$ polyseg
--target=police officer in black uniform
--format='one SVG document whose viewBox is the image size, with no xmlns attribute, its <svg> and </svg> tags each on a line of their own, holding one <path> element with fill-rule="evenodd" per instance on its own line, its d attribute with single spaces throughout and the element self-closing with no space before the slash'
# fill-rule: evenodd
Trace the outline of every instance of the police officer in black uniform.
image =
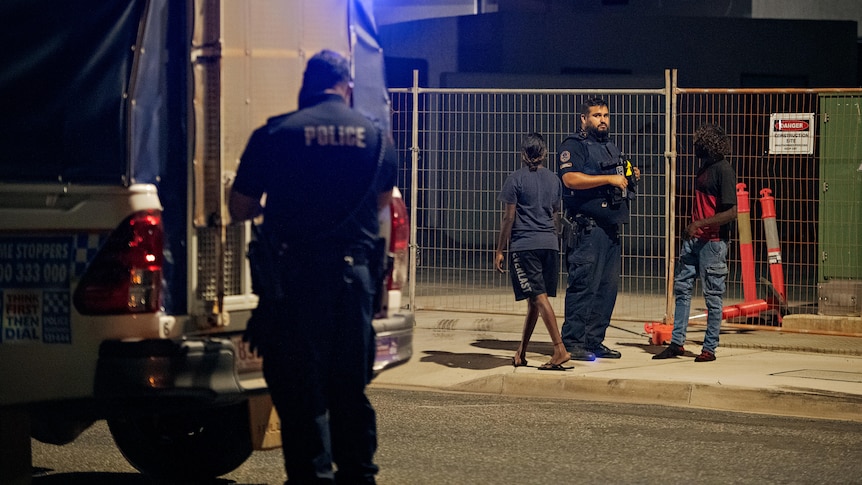
<svg viewBox="0 0 862 485">
<path fill-rule="evenodd" d="M 581 107 L 582 132 L 566 138 L 558 148 L 558 173 L 563 183 L 563 198 L 565 213 L 565 240 L 568 277 L 565 304 L 565 319 L 561 331 L 563 342 L 574 360 L 592 361 L 597 358 L 621 358 L 620 352 L 606 347 L 603 343 L 616 300 L 621 266 L 620 226 L 628 221 L 629 207 L 640 172 L 622 157 L 619 148 L 609 140 L 609 109 L 605 100 L 590 97 Z"/>
<path fill-rule="evenodd" d="M 264 214 L 260 240 L 269 243 L 275 254 L 276 284 L 254 289 L 262 298 L 248 325 L 245 338 L 264 358 L 264 374 L 281 422 L 284 460 L 289 483 L 374 483 L 378 468 L 372 460 L 377 446 L 375 412 L 364 392 L 370 380 L 375 353 L 372 298 L 379 285 L 376 277 L 382 253 L 378 239 L 378 210 L 389 203 L 396 176 L 397 156 L 389 140 L 373 123 L 350 107 L 352 84 L 347 59 L 332 51 L 321 51 L 308 61 L 303 79 L 298 111 L 275 117 L 253 133 L 242 156 L 229 199 L 229 209 L 233 221 L 243 221 Z M 260 201 L 266 195 L 264 208 Z"/>
</svg>

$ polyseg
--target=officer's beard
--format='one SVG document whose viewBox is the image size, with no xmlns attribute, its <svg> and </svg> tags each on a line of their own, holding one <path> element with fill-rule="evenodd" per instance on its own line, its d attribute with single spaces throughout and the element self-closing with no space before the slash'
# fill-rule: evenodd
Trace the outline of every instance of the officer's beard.
<svg viewBox="0 0 862 485">
<path fill-rule="evenodd" d="M 606 142 L 609 138 L 609 130 L 605 129 L 606 130 L 600 130 L 595 126 L 587 126 L 587 134 L 594 138 L 600 142 Z"/>
</svg>

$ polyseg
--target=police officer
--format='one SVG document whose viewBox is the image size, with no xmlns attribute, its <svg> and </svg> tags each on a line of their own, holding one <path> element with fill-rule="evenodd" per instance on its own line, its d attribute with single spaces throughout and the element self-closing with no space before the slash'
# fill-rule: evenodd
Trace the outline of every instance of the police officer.
<svg viewBox="0 0 862 485">
<path fill-rule="evenodd" d="M 565 241 L 568 276 L 565 304 L 565 318 L 561 332 L 563 341 L 573 360 L 593 361 L 597 358 L 621 358 L 620 352 L 606 347 L 603 343 L 616 300 L 621 266 L 620 225 L 627 222 L 629 215 L 629 203 L 634 193 L 634 184 L 640 176 L 639 170 L 623 161 L 619 148 L 609 140 L 609 109 L 605 100 L 591 97 L 581 107 L 581 132 L 566 138 L 558 149 L 558 173 L 562 181 L 566 228 Z"/>
<path fill-rule="evenodd" d="M 390 142 L 373 123 L 349 106 L 352 86 L 347 59 L 326 49 L 308 60 L 299 97 L 299 111 L 275 117 L 253 133 L 242 156 L 229 199 L 230 216 L 237 222 L 263 214 L 262 239 L 272 244 L 282 292 L 258 291 L 262 298 L 250 321 L 245 336 L 264 359 L 264 375 L 281 421 L 284 460 L 289 483 L 374 483 L 378 468 L 372 460 L 377 446 L 375 412 L 364 392 L 371 379 L 374 358 L 373 297 L 378 285 L 375 276 L 382 254 L 378 238 L 378 210 L 389 203 L 396 176 L 397 156 Z M 264 208 L 260 201 L 266 195 Z"/>
</svg>

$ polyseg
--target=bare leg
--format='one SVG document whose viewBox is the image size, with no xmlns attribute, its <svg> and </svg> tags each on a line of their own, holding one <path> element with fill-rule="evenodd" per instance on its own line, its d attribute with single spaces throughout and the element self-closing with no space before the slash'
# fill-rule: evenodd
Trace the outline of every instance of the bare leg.
<svg viewBox="0 0 862 485">
<path fill-rule="evenodd" d="M 539 309 L 535 306 L 533 297 L 528 300 L 528 310 L 524 322 L 521 341 L 513 359 L 513 365 L 516 367 L 526 365 L 525 353 L 538 319 L 539 313 Z"/>
<path fill-rule="evenodd" d="M 554 346 L 554 353 L 549 363 L 553 365 L 560 365 L 570 360 L 571 356 L 563 344 L 560 332 L 553 309 L 546 294 L 542 294 L 530 299 L 531 304 L 531 308 L 536 308 L 541 315 Z"/>
</svg>

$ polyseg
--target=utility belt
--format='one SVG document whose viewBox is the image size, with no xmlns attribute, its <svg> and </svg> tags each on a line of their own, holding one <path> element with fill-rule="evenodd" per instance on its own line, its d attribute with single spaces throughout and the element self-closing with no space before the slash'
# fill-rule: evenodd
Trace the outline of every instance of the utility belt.
<svg viewBox="0 0 862 485">
<path fill-rule="evenodd" d="M 372 281 L 372 299 L 375 312 L 380 308 L 383 295 L 383 272 L 386 264 L 383 259 L 386 240 L 380 239 L 373 249 L 362 245 L 350 245 L 346 247 L 333 247 L 325 248 L 304 246 L 298 247 L 282 243 L 274 244 L 255 227 L 256 238 L 249 242 L 248 253 L 253 291 L 261 300 L 257 308 L 253 311 L 243 338 L 254 348 L 259 348 L 263 353 L 268 353 L 277 327 L 283 323 L 281 316 L 290 288 L 282 278 L 299 278 L 300 283 L 312 272 L 319 271 L 327 275 L 324 280 L 332 285 L 330 289 L 337 298 L 348 298 L 352 301 L 359 295 L 367 295 L 368 287 L 364 280 L 357 277 L 363 273 L 356 268 L 366 266 Z M 290 275 L 291 265 L 301 262 L 302 268 L 298 274 Z"/>
<path fill-rule="evenodd" d="M 572 211 L 566 210 L 563 219 L 565 221 L 579 229 L 587 230 L 588 231 L 595 227 L 600 227 L 606 230 L 618 230 L 620 224 L 612 223 L 606 223 L 601 221 L 597 221 L 595 218 L 579 213 L 573 213 Z"/>
<path fill-rule="evenodd" d="M 343 258 L 342 279 L 346 287 L 357 289 L 365 288 L 364 285 L 354 286 L 355 273 L 354 269 L 359 266 L 366 266 L 371 280 L 372 290 L 372 303 L 374 312 L 380 311 L 384 290 L 385 274 L 391 266 L 391 256 L 387 255 L 385 239 L 380 238 L 375 241 L 374 248 L 352 245 L 339 251 Z"/>
<path fill-rule="evenodd" d="M 573 213 L 572 211 L 566 210 L 562 219 L 562 236 L 565 248 L 572 248 L 577 244 L 578 236 L 582 233 L 590 233 L 595 227 L 599 227 L 609 234 L 614 234 L 618 232 L 619 228 L 618 224 L 600 222 L 592 217 L 579 213 Z"/>
<path fill-rule="evenodd" d="M 353 244 L 345 246 L 335 246 L 327 248 L 300 246 L 282 245 L 277 252 L 278 266 L 283 267 L 292 265 L 306 268 L 310 266 L 317 267 L 324 271 L 332 269 L 340 265 L 347 267 L 364 266 L 374 269 L 381 265 L 385 254 L 383 245 L 375 243 L 375 248 L 370 248 L 361 244 Z"/>
<path fill-rule="evenodd" d="M 327 248 L 303 246 L 294 246 L 288 243 L 272 243 L 261 232 L 257 232 L 255 239 L 249 243 L 248 256 L 250 264 L 253 292 L 263 297 L 279 300 L 285 297 L 282 280 L 282 271 L 294 264 L 319 266 L 320 271 L 335 271 L 340 262 L 344 272 L 346 282 L 352 282 L 352 268 L 359 266 L 367 266 L 376 286 L 381 281 L 387 265 L 384 239 L 376 240 L 374 249 L 360 244 L 351 244 L 344 247 L 333 247 Z"/>
<path fill-rule="evenodd" d="M 342 261 L 352 266 L 370 265 L 376 263 L 382 254 L 377 246 L 373 249 L 361 244 L 337 245 L 303 245 L 288 243 L 279 243 L 273 245 L 275 260 L 278 265 L 295 264 L 299 261 L 303 264 L 309 264 L 318 265 L 322 268 L 329 267 Z"/>
</svg>

